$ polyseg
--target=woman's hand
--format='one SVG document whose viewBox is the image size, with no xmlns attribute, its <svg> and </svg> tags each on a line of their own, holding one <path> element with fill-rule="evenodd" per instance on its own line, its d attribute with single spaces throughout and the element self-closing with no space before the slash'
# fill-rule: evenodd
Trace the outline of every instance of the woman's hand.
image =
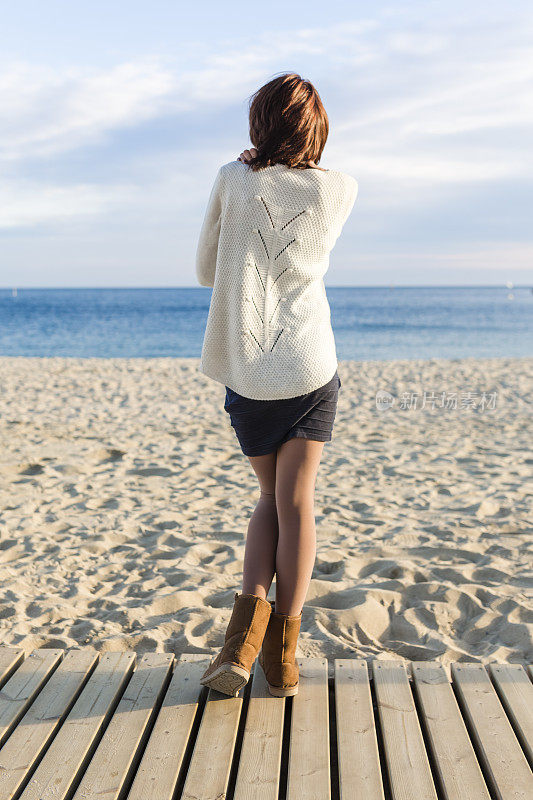
<svg viewBox="0 0 533 800">
<path fill-rule="evenodd" d="M 243 163 L 249 163 L 249 161 L 256 157 L 258 153 L 257 149 L 253 148 L 243 150 L 237 159 Z"/>
</svg>

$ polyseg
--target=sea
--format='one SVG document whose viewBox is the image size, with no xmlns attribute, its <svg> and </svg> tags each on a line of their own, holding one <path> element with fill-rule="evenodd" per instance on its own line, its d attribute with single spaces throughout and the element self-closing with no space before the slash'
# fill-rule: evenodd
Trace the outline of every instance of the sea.
<svg viewBox="0 0 533 800">
<path fill-rule="evenodd" d="M 470 287 L 326 287 L 338 359 L 375 360 L 484 357 L 520 357 L 533 355 L 533 290 L 530 286 Z M 206 287 L 179 288 L 0 288 L 0 356 L 101 358 L 127 357 L 200 357 L 212 290 Z"/>
</svg>

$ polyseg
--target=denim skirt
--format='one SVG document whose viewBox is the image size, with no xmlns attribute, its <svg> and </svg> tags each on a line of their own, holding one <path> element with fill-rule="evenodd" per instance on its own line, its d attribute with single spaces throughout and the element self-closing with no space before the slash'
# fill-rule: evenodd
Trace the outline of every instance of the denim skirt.
<svg viewBox="0 0 533 800">
<path fill-rule="evenodd" d="M 247 456 L 257 456 L 275 452 L 282 443 L 296 437 L 326 442 L 331 440 L 341 380 L 336 370 L 334 376 L 323 386 L 311 392 L 291 398 L 276 400 L 257 400 L 244 397 L 226 386 L 226 394 L 224 409 L 228 414 L 243 453 Z"/>
</svg>

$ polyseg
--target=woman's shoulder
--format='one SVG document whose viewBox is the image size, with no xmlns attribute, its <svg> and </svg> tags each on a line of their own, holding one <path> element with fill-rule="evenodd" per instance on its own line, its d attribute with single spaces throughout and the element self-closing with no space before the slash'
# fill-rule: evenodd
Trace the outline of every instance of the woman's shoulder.
<svg viewBox="0 0 533 800">
<path fill-rule="evenodd" d="M 338 170 L 328 170 L 337 177 L 338 181 L 343 183 L 348 189 L 357 189 L 358 185 L 357 179 L 352 175 L 346 172 Z"/>
<path fill-rule="evenodd" d="M 342 198 L 343 207 L 352 207 L 357 197 L 359 185 L 357 179 L 352 175 L 346 172 L 337 170 L 332 170 L 335 174 L 338 191 Z"/>
<path fill-rule="evenodd" d="M 219 171 L 224 174 L 241 173 L 241 174 L 245 171 L 244 168 L 248 166 L 242 162 L 235 159 L 235 160 L 225 163 L 220 166 Z"/>
<path fill-rule="evenodd" d="M 325 169 L 315 167 L 305 171 L 321 177 L 317 178 L 320 182 L 324 182 L 324 186 L 327 186 L 329 191 L 333 189 L 336 194 L 338 190 L 342 195 L 354 196 L 357 192 L 358 188 L 358 183 L 355 177 L 344 171 L 329 168 Z"/>
</svg>

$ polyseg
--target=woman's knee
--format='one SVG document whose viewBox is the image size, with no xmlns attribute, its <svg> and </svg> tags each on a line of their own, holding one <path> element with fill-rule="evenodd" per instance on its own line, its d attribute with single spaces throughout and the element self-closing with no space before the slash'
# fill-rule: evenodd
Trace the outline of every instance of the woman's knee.
<svg viewBox="0 0 533 800">
<path fill-rule="evenodd" d="M 302 517 L 307 515 L 314 514 L 314 487 L 311 487 L 306 491 L 289 487 L 284 487 L 284 489 L 278 489 L 276 495 L 276 500 L 278 512 L 280 516 Z"/>
</svg>

